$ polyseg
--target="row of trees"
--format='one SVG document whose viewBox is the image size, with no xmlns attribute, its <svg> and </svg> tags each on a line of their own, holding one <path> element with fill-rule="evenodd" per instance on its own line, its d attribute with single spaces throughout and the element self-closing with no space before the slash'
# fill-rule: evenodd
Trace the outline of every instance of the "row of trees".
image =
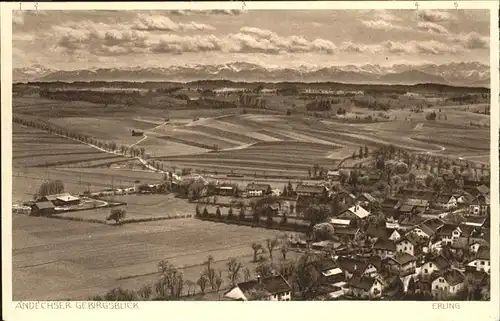
<svg viewBox="0 0 500 321">
<path fill-rule="evenodd" d="M 118 146 L 116 142 L 112 141 L 102 141 L 92 137 L 62 128 L 56 127 L 55 125 L 46 123 L 40 120 L 30 120 L 21 118 L 17 116 L 13 116 L 13 121 L 22 125 L 34 128 L 58 135 L 74 139 L 86 144 L 92 145 L 109 152 L 118 152 L 124 156 L 139 157 L 146 160 L 147 164 L 155 169 L 163 171 L 164 167 L 163 163 L 159 161 L 150 159 L 150 155 L 146 151 L 144 147 L 126 146 L 124 145 Z"/>
</svg>

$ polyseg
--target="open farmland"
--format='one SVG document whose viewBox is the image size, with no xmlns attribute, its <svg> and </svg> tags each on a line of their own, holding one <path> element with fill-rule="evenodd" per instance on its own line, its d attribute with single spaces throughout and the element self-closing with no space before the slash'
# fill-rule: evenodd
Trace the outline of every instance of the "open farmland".
<svg viewBox="0 0 500 321">
<path fill-rule="evenodd" d="M 13 127 L 13 137 L 12 141 L 13 157 L 13 167 L 44 167 L 66 165 L 82 163 L 90 161 L 114 161 L 123 160 L 124 157 L 104 153 L 84 144 L 35 129 L 25 127 L 15 123 Z"/>
<path fill-rule="evenodd" d="M 250 245 L 255 241 L 263 243 L 265 239 L 276 235 L 277 231 L 213 223 L 190 219 L 183 219 L 123 225 L 118 227 L 89 223 L 31 217 L 16 214 L 13 218 L 13 300 L 85 299 L 92 295 L 105 293 L 112 287 L 138 288 L 144 285 L 146 280 L 154 280 L 155 276 L 147 276 L 156 272 L 158 261 L 165 259 L 179 267 L 184 267 L 185 279 L 197 280 L 202 269 L 200 265 L 208 255 L 212 255 L 216 261 L 226 260 L 231 257 L 239 257 L 245 265 L 250 261 L 252 252 Z M 42 274 L 44 278 L 44 287 L 35 286 Z M 121 280 L 117 279 L 141 275 L 145 276 Z M 220 269 L 226 269 L 222 263 Z"/>
<path fill-rule="evenodd" d="M 162 217 L 170 217 L 190 215 L 194 215 L 196 205 L 185 200 L 176 198 L 172 194 L 168 195 L 157 195 L 153 194 L 139 195 L 132 194 L 130 195 L 124 195 L 109 197 L 105 197 L 102 199 L 117 202 L 126 202 L 127 204 L 119 207 L 126 211 L 126 216 L 125 221 L 129 220 L 155 218 Z M 102 208 L 100 209 L 94 209 L 86 211 L 58 214 L 58 216 L 73 217 L 89 220 L 88 219 L 104 220 L 110 215 L 110 208 Z"/>
<path fill-rule="evenodd" d="M 224 172 L 232 169 L 236 173 L 241 173 L 245 171 L 250 174 L 256 171 L 265 171 L 269 173 L 280 173 L 291 176 L 296 175 L 304 176 L 314 163 L 326 167 L 334 167 L 339 161 L 327 158 L 328 154 L 335 150 L 332 146 L 302 142 L 263 142 L 255 144 L 243 149 L 239 149 L 228 151 L 223 151 L 196 155 L 161 158 L 164 162 L 172 165 L 196 168 L 202 168 L 211 171 L 215 171 Z"/>
</svg>

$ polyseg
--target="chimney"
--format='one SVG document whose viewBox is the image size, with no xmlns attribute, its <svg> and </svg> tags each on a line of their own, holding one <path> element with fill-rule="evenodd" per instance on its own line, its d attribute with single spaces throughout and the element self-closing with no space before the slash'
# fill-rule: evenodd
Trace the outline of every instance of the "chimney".
<svg viewBox="0 0 500 321">
<path fill-rule="evenodd" d="M 257 283 L 260 284 L 261 283 L 261 279 L 260 275 L 257 275 L 257 279 L 256 277 L 257 281 Z"/>
</svg>

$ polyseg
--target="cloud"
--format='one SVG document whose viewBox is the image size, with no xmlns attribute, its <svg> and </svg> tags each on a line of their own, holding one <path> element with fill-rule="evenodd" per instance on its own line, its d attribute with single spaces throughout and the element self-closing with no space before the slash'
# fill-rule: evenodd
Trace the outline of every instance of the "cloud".
<svg viewBox="0 0 500 321">
<path fill-rule="evenodd" d="M 448 34 L 449 32 L 444 26 L 431 22 L 419 22 L 417 25 L 417 29 L 428 32 L 439 34 Z"/>
<path fill-rule="evenodd" d="M 136 30 L 145 31 L 196 31 L 215 30 L 214 27 L 206 24 L 202 24 L 194 22 L 186 23 L 178 23 L 173 21 L 169 18 L 165 16 L 157 15 L 148 15 L 140 14 L 134 22 L 132 28 Z"/>
<path fill-rule="evenodd" d="M 166 53 L 181 54 L 187 52 L 198 52 L 221 51 L 223 47 L 223 44 L 221 40 L 215 36 L 189 36 L 167 35 L 163 35 L 158 39 L 154 39 L 151 43 L 150 51 L 153 53 Z"/>
<path fill-rule="evenodd" d="M 390 22 L 383 20 L 363 20 L 365 21 L 361 21 L 363 25 L 371 29 L 379 30 L 383 30 L 387 31 L 396 29 L 400 29 L 403 27 L 394 24 Z"/>
<path fill-rule="evenodd" d="M 451 37 L 452 42 L 457 43 L 461 45 L 465 48 L 473 50 L 478 49 L 488 49 L 489 47 L 489 37 L 485 36 L 483 36 L 475 32 L 470 32 L 472 33 L 461 33 L 456 36 Z"/>
<path fill-rule="evenodd" d="M 354 53 L 361 53 L 370 52 L 375 53 L 379 47 L 377 45 L 373 45 L 359 44 L 348 41 L 345 42 L 344 42 L 339 46 L 339 50 L 343 52 Z"/>
<path fill-rule="evenodd" d="M 232 9 L 228 9 L 224 10 L 221 9 L 217 10 L 170 10 L 167 12 L 173 15 L 189 16 L 196 15 L 217 15 L 236 16 L 242 14 L 243 12 L 242 10 Z"/>
<path fill-rule="evenodd" d="M 399 55 L 410 55 L 415 54 L 428 55 L 432 55 L 455 54 L 461 52 L 461 48 L 444 43 L 433 40 L 429 41 L 419 41 L 399 42 L 389 41 L 384 42 L 379 48 L 380 51 L 384 51 L 392 54 Z"/>
<path fill-rule="evenodd" d="M 417 17 L 421 20 L 427 22 L 435 22 L 433 23 L 440 22 L 454 20 L 455 16 L 450 13 L 445 11 L 429 10 L 419 10 L 417 14 Z"/>
</svg>

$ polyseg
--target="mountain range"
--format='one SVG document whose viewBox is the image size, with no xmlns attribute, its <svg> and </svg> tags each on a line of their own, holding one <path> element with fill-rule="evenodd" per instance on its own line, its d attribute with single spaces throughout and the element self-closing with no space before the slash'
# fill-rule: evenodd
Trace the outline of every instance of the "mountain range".
<svg viewBox="0 0 500 321">
<path fill-rule="evenodd" d="M 244 62 L 233 62 L 225 64 L 158 67 L 98 68 L 71 70 L 57 70 L 38 65 L 13 69 L 13 82 L 48 82 L 59 81 L 64 82 L 87 81 L 158 81 L 187 82 L 199 80 L 226 80 L 248 82 L 280 82 L 284 81 L 297 82 L 334 82 L 358 84 L 394 84 L 411 85 L 419 83 L 431 83 L 457 86 L 490 87 L 490 77 L 489 66 L 476 62 L 468 62 L 441 64 L 427 64 L 417 65 L 397 64 L 390 66 L 383 66 L 375 64 L 334 66 L 318 68 L 310 68 L 303 66 L 296 68 L 267 68 L 256 64 Z"/>
</svg>

